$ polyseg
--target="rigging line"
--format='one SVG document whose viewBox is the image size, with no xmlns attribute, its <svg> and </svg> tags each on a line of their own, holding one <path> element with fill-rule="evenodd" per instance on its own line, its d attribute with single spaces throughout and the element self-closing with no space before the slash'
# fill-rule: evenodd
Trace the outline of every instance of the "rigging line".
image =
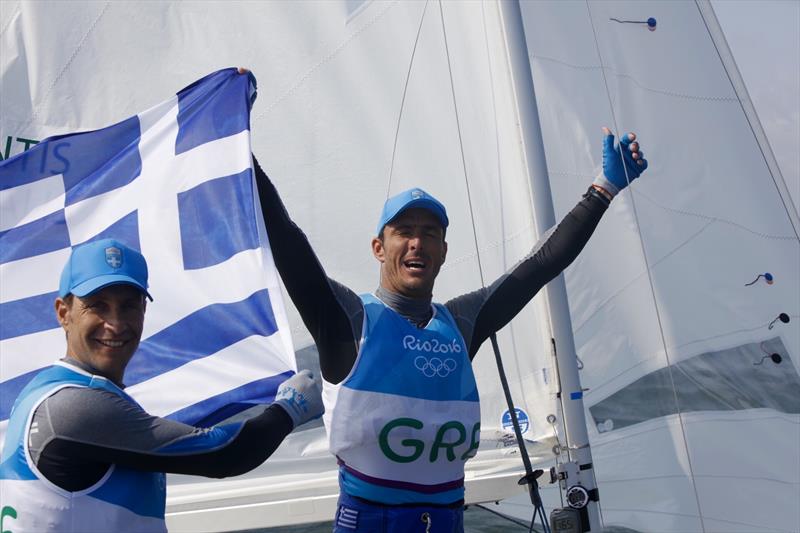
<svg viewBox="0 0 800 533">
<path fill-rule="evenodd" d="M 485 281 L 481 263 L 475 220 L 468 178 L 467 168 L 465 158 L 460 122 L 456 97 L 449 49 L 442 5 L 442 0 L 438 0 L 443 36 L 448 68 L 451 92 L 455 115 L 460 152 L 465 181 L 468 204 L 472 224 L 471 224 L 476 251 L 476 255 L 480 279 L 482 287 L 485 287 Z"/>
<path fill-rule="evenodd" d="M 545 533 L 549 533 L 549 528 L 540 503 L 536 505 L 535 500 L 539 498 L 538 493 L 538 486 L 524 441 L 504 369 L 495 333 L 491 333 L 490 338 L 495 357 L 499 375 L 505 398 L 508 405 L 509 412 L 526 475 L 523 479 L 526 483 L 532 503 L 535 507 L 534 516 L 531 523 L 532 527 L 536 511 L 540 512 Z M 470 190 L 457 102 L 454 85 L 453 74 L 442 4 L 442 0 L 438 0 L 451 91 L 458 136 L 459 145 L 468 203 L 472 225 L 472 229 L 480 278 L 482 287 L 485 287 L 485 280 L 482 268 L 473 207 Z"/>
<path fill-rule="evenodd" d="M 631 181 L 621 149 L 620 156 L 622 160 L 622 165 L 629 188 L 631 204 L 642 254 L 645 264 L 661 340 L 667 365 L 675 405 L 680 423 L 681 435 L 689 469 L 690 478 L 703 532 L 706 531 L 702 509 L 697 488 L 694 477 L 694 471 L 681 409 L 678 398 L 665 336 L 659 303 L 655 292 L 653 278 L 643 237 L 634 195 L 630 188 Z M 589 21 L 593 31 L 593 35 L 599 62 L 601 66 L 601 70 L 614 128 L 618 141 L 621 141 L 621 134 L 609 88 L 608 80 L 605 73 L 604 63 L 599 44 L 599 39 L 588 0 L 585 0 Z"/>
<path fill-rule="evenodd" d="M 715 39 L 703 13 L 697 1 L 695 0 L 695 4 L 716 52 L 725 72 L 729 82 L 735 94 L 755 140 L 774 185 L 795 234 L 796 239 L 800 241 L 800 234 L 791 213 L 792 206 L 789 205 L 781 193 L 781 189 L 778 184 L 777 179 L 773 172 L 764 149 L 759 141 L 759 137 L 756 133 L 754 125 L 742 101 L 736 88 L 737 86 L 734 81 Z M 750 99 L 742 79 L 742 85 L 748 100 Z M 765 132 L 763 137 L 767 138 Z M 775 161 L 776 166 L 778 161 Z M 783 181 L 782 175 L 780 178 Z M 735 59 L 733 65 L 735 66 Z M 758 121 L 757 114 L 756 121 Z M 784 181 L 784 188 L 786 186 Z M 778 171 L 780 172 L 779 166 Z"/>
<path fill-rule="evenodd" d="M 494 82 L 494 70 L 492 67 L 492 63 L 486 19 L 485 2 L 481 2 L 481 17 L 487 61 L 487 65 L 489 76 L 489 83 L 492 105 L 495 139 L 495 156 L 497 164 L 497 190 L 502 191 L 502 169 L 500 153 L 500 137 L 497 115 L 497 103 Z M 513 320 L 508 324 L 511 340 L 513 357 L 517 372 L 519 375 L 521 366 L 519 362 L 519 358 L 515 335 L 515 325 Z M 505 237 L 506 233 L 505 221 L 502 215 L 504 210 L 502 193 L 499 197 L 500 203 L 499 214 L 500 212 L 501 235 Z M 504 272 L 507 268 L 507 260 L 506 247 L 502 246 L 503 268 Z M 524 404 L 528 405 L 528 397 L 526 393 L 526 388 L 522 387 L 522 400 Z"/>
<path fill-rule="evenodd" d="M 405 101 L 409 84 L 414 60 L 426 13 L 429 0 L 426 0 L 421 16 L 419 25 L 413 47 L 403 91 L 394 139 L 390 167 L 389 177 L 387 185 L 386 198 L 388 198 L 391 190 L 391 184 L 398 140 L 400 127 L 403 114 Z"/>
</svg>

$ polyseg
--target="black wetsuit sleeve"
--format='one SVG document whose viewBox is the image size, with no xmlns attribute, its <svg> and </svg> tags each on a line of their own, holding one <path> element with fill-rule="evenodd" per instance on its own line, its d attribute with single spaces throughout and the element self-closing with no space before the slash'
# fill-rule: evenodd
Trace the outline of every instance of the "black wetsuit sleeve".
<svg viewBox="0 0 800 533">
<path fill-rule="evenodd" d="M 608 206 L 607 202 L 594 194 L 587 194 L 564 218 L 559 224 L 540 241 L 526 257 L 488 287 L 455 298 L 445 304 L 453 315 L 467 343 L 470 360 L 474 357 L 483 342 L 493 333 L 505 326 L 534 296 L 542 287 L 570 265 L 587 243 Z"/>
<path fill-rule="evenodd" d="M 85 489 L 100 480 L 111 464 L 146 471 L 191 474 L 217 478 L 239 475 L 256 467 L 266 460 L 293 429 L 293 422 L 284 409 L 277 405 L 271 405 L 260 414 L 242 423 L 206 428 L 199 428 L 148 414 L 140 407 L 113 393 L 98 389 L 68 387 L 43 401 L 34 414 L 29 442 L 31 456 L 39 471 L 49 480 L 65 490 L 74 491 Z"/>
<path fill-rule="evenodd" d="M 327 276 L 304 233 L 290 218 L 273 184 L 253 156 L 256 181 L 263 215 L 276 267 L 291 299 L 317 345 L 323 377 L 331 383 L 338 383 L 348 375 L 356 359 L 363 318 L 363 308 L 360 298 L 351 290 Z"/>
</svg>

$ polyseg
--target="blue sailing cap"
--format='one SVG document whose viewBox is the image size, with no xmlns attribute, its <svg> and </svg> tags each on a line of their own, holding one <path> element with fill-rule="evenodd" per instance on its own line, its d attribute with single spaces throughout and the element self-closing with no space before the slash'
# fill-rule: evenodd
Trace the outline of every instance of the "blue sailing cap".
<svg viewBox="0 0 800 533">
<path fill-rule="evenodd" d="M 118 284 L 127 284 L 135 286 L 152 301 L 152 296 L 147 292 L 148 280 L 148 271 L 145 259 L 141 253 L 114 239 L 102 239 L 77 246 L 73 250 L 61 274 L 59 294 L 62 298 L 70 294 L 80 297 L 89 295 L 108 286 Z"/>
<path fill-rule="evenodd" d="M 426 209 L 435 215 L 445 230 L 448 226 L 449 222 L 444 205 L 432 196 L 421 189 L 417 188 L 412 188 L 388 199 L 385 203 L 383 209 L 377 228 L 376 234 L 380 235 L 385 225 L 393 220 L 404 211 L 410 208 L 421 208 Z"/>
</svg>

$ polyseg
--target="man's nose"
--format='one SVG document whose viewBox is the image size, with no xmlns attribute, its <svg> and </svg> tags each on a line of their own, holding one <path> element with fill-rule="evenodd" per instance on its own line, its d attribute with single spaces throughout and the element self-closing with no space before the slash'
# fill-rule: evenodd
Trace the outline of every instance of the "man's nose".
<svg viewBox="0 0 800 533">
<path fill-rule="evenodd" d="M 111 309 L 104 315 L 104 323 L 107 328 L 116 332 L 124 330 L 125 326 L 125 322 L 123 318 L 121 310 Z"/>
<path fill-rule="evenodd" d="M 421 235 L 419 234 L 414 234 L 410 237 L 409 242 L 409 247 L 410 247 L 414 249 L 418 249 L 422 247 L 422 244 L 423 240 Z"/>
</svg>

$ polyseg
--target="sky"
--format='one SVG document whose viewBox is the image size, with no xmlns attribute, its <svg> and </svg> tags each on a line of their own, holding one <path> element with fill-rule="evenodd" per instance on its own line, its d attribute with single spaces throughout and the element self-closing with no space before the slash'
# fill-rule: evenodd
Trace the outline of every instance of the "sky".
<svg viewBox="0 0 800 533">
<path fill-rule="evenodd" d="M 796 207 L 800 206 L 800 0 L 712 0 L 712 5 L 731 49 L 767 136 Z"/>
</svg>

